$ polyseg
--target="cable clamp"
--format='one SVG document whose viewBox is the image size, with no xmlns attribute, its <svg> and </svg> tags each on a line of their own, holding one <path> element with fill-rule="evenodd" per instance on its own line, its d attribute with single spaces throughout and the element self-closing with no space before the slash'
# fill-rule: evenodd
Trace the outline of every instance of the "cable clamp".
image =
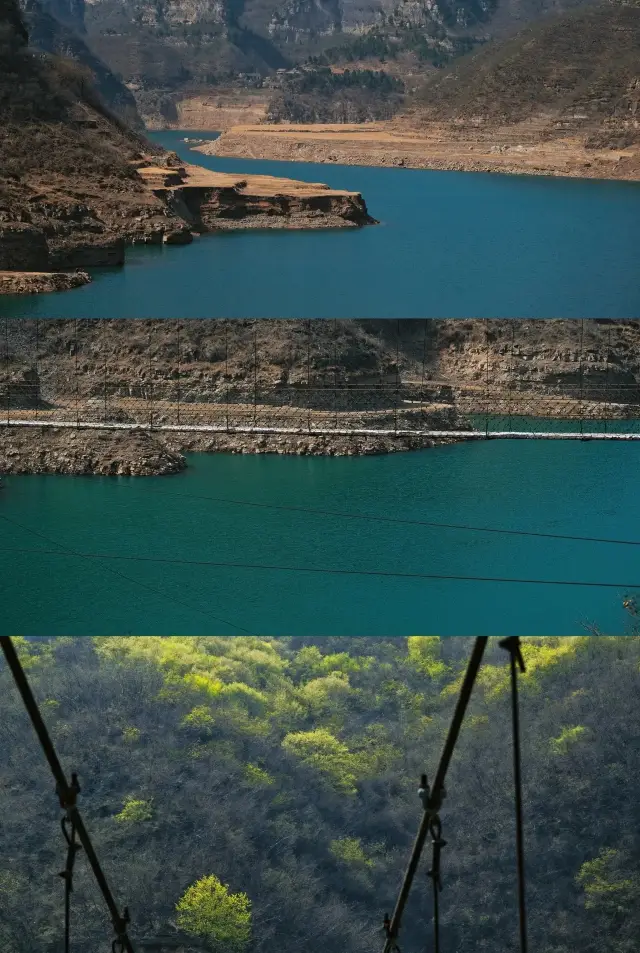
<svg viewBox="0 0 640 953">
<path fill-rule="evenodd" d="M 437 816 L 441 808 L 443 800 L 446 796 L 446 791 L 444 787 L 431 789 L 426 774 L 422 774 L 418 791 L 418 795 L 423 805 L 424 811 L 433 817 Z"/>
<path fill-rule="evenodd" d="M 434 885 L 438 890 L 442 891 L 442 885 L 440 867 L 442 849 L 447 845 L 447 841 L 442 838 L 442 825 L 439 817 L 435 816 L 430 823 L 430 831 L 432 839 L 433 856 L 431 869 L 427 872 L 427 876 L 432 879 Z"/>
<path fill-rule="evenodd" d="M 72 820 L 72 816 L 77 804 L 77 797 L 81 792 L 77 773 L 73 772 L 71 776 L 71 784 L 62 788 L 60 784 L 56 785 L 56 791 L 61 808 L 66 811 L 66 816 L 68 820 Z"/>
</svg>

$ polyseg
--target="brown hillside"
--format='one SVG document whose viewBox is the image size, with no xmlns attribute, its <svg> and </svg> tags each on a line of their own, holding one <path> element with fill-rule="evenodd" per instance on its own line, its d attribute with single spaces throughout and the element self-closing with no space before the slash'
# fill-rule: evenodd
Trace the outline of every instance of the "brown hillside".
<svg viewBox="0 0 640 953">
<path fill-rule="evenodd" d="M 563 122 L 557 128 L 564 129 L 573 124 L 578 128 L 590 125 L 614 127 L 631 142 L 638 137 L 638 101 L 640 97 L 640 8 L 638 4 L 609 3 L 552 18 L 525 29 L 510 39 L 490 44 L 461 60 L 442 74 L 429 80 L 419 92 L 418 101 L 429 119 L 479 119 L 514 122 L 538 115 L 551 114 Z"/>
</svg>

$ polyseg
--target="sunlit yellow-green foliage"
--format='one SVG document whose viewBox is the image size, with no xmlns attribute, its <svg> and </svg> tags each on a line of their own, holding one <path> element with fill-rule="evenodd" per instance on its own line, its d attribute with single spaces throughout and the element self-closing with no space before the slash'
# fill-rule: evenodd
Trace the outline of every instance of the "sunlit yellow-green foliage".
<svg viewBox="0 0 640 953">
<path fill-rule="evenodd" d="M 294 664 L 294 671 L 302 677 L 309 679 L 334 673 L 348 674 L 368 670 L 375 660 L 367 656 L 353 657 L 346 652 L 322 654 L 317 646 L 307 646 L 302 648 L 297 652 Z"/>
<path fill-rule="evenodd" d="M 37 667 L 52 661 L 53 657 L 53 648 L 49 643 L 33 642 L 21 636 L 14 636 L 11 640 L 14 648 L 24 670 L 26 670 Z"/>
<path fill-rule="evenodd" d="M 130 824 L 140 823 L 149 820 L 153 817 L 152 801 L 127 797 L 123 804 L 123 808 L 118 814 L 114 815 L 114 819 L 119 823 Z"/>
<path fill-rule="evenodd" d="M 265 770 L 254 764 L 249 763 L 245 767 L 245 776 L 248 781 L 255 786 L 262 787 L 270 787 L 275 783 L 275 779 Z"/>
<path fill-rule="evenodd" d="M 554 754 L 566 754 L 573 745 L 588 734 L 588 729 L 584 726 L 576 726 L 563 728 L 560 735 L 550 740 L 550 748 Z"/>
<path fill-rule="evenodd" d="M 390 739 L 387 727 L 381 723 L 371 723 L 365 730 L 362 736 L 354 740 L 353 744 L 359 756 L 358 764 L 359 776 L 362 778 L 374 776 L 383 773 L 391 768 L 397 762 L 399 754 L 397 748 Z"/>
<path fill-rule="evenodd" d="M 310 680 L 300 688 L 299 695 L 301 700 L 313 713 L 320 714 L 336 710 L 352 691 L 350 685 L 348 676 L 340 672 L 333 672 L 328 675 Z"/>
<path fill-rule="evenodd" d="M 153 637 L 96 639 L 95 644 L 100 656 L 124 665 L 143 662 L 162 672 L 164 684 L 160 694 L 163 701 L 183 706 L 182 726 L 198 733 L 190 738 L 189 758 L 205 758 L 214 736 L 211 730 L 218 725 L 229 742 L 236 745 L 235 759 L 240 761 L 243 738 L 268 738 L 328 781 L 338 791 L 354 795 L 360 781 L 393 768 L 401 754 L 397 737 L 390 741 L 382 724 L 382 714 L 390 705 L 401 712 L 400 723 L 404 732 L 428 740 L 436 696 L 420 689 L 420 677 L 448 680 L 444 698 L 458 690 L 460 680 L 441 659 L 442 645 L 440 638 L 414 636 L 406 640 L 406 663 L 409 679 L 400 677 L 396 666 L 369 656 L 352 657 L 346 652 L 323 653 L 315 644 L 291 652 L 285 640 L 253 637 L 235 638 L 213 637 Z M 522 640 L 527 669 L 524 681 L 534 686 L 541 675 L 573 657 L 588 638 L 533 638 Z M 502 694 L 510 684 L 507 652 L 502 665 L 496 657 L 482 667 L 478 681 L 488 698 Z M 345 734 L 348 712 L 361 705 L 381 713 L 378 719 L 358 733 Z M 559 743 L 562 747 L 577 739 L 568 737 Z M 252 769 L 242 769 L 249 781 Z M 129 743 L 134 737 L 122 735 Z M 260 783 L 256 773 L 252 783 Z"/>
<path fill-rule="evenodd" d="M 124 742 L 129 744 L 134 743 L 139 740 L 140 736 L 140 731 L 137 727 L 133 726 L 125 726 L 122 731 L 122 737 Z"/>
<path fill-rule="evenodd" d="M 375 862 L 367 854 L 362 846 L 361 839 L 357 838 L 343 838 L 341 839 L 333 840 L 330 845 L 330 851 L 333 856 L 344 863 L 355 867 L 366 868 L 371 868 L 375 866 Z"/>
<path fill-rule="evenodd" d="M 470 728 L 475 728 L 489 724 L 489 719 L 488 715 L 479 715 L 472 715 L 468 717 L 468 724 Z"/>
<path fill-rule="evenodd" d="M 223 884 L 214 874 L 202 878 L 188 888 L 176 906 L 178 926 L 193 935 L 204 938 L 216 949 L 238 953 L 246 948 L 251 938 L 251 902 L 245 893 L 230 894 L 228 886 Z"/>
<path fill-rule="evenodd" d="M 363 766 L 362 757 L 349 750 L 348 746 L 325 729 L 317 729 L 312 731 L 287 734 L 282 743 L 284 748 L 307 765 L 314 768 L 327 777 L 336 789 L 349 794 L 355 794 L 357 790 L 356 783 Z"/>
<path fill-rule="evenodd" d="M 537 690 L 540 685 L 540 676 L 564 663 L 572 661 L 578 652 L 588 644 L 589 636 L 578 636 L 574 637 L 540 637 L 522 638 L 521 649 L 526 668 L 525 673 L 520 676 L 524 685 Z M 508 654 L 505 650 L 503 665 L 484 663 L 481 668 L 477 680 L 477 686 L 483 690 L 487 698 L 498 697 L 509 689 L 510 681 L 510 671 L 508 661 Z M 462 672 L 458 678 L 448 684 L 442 691 L 442 696 L 455 695 L 459 690 L 463 676 Z"/>
<path fill-rule="evenodd" d="M 407 639 L 407 655 L 409 663 L 419 672 L 431 678 L 439 678 L 447 673 L 448 668 L 440 656 L 440 637 L 413 636 Z"/>
<path fill-rule="evenodd" d="M 199 729 L 212 727 L 215 722 L 211 709 L 205 705 L 197 705 L 182 719 L 182 724 L 186 727 Z"/>
<path fill-rule="evenodd" d="M 589 909 L 598 909 L 604 912 L 624 912 L 631 903 L 640 900 L 640 879 L 620 875 L 616 868 L 616 863 L 619 857 L 619 852 L 611 848 L 601 850 L 598 856 L 591 861 L 585 862 L 581 867 L 577 877 L 578 883 L 583 887 L 585 894 L 585 906 Z"/>
</svg>

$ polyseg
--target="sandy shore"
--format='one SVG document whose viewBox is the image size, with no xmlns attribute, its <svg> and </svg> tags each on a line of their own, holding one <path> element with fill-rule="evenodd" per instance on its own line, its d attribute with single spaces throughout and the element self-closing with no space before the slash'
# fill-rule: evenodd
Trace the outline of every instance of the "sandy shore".
<svg viewBox="0 0 640 953">
<path fill-rule="evenodd" d="M 464 128 L 451 124 L 431 124 L 413 127 L 394 121 L 387 123 L 328 125 L 258 124 L 233 126 L 216 140 L 197 147 L 197 151 L 227 157 L 375 166 L 384 166 L 459 171 L 476 171 L 608 179 L 640 180 L 640 149 L 633 147 L 624 150 L 585 149 L 582 136 L 548 137 L 548 125 L 533 121 L 509 126 Z"/>
</svg>

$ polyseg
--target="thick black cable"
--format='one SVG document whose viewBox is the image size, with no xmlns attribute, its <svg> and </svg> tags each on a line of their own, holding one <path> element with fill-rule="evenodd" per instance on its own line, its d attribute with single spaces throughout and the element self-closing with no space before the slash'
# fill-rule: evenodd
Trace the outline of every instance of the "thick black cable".
<svg viewBox="0 0 640 953">
<path fill-rule="evenodd" d="M 257 634 L 214 615 L 208 611 L 176 599 L 165 592 L 133 578 L 121 572 L 110 567 L 103 567 L 106 571 L 127 581 L 188 610 L 199 613 L 230 628 L 249 635 Z M 110 559 L 115 558 L 109 555 L 101 556 L 97 554 L 87 554 L 72 550 L 55 540 L 5 515 L 0 514 L 0 519 L 12 524 L 25 531 L 57 547 L 56 551 L 21 550 L 25 552 L 42 552 L 48 555 L 87 559 Z M 143 560 L 138 561 L 152 561 L 149 559 Z"/>
<path fill-rule="evenodd" d="M 630 583 L 543 579 L 409 572 L 378 570 L 323 568 L 274 564 L 266 564 L 164 557 L 138 556 L 74 551 L 62 548 L 57 550 L 33 549 L 14 547 L 0 547 L 0 551 L 61 557 L 191 566 L 330 575 L 436 580 L 512 584 L 570 586 L 594 588 L 612 588 L 629 591 L 640 588 L 640 582 Z M 178 601 L 157 590 L 114 570 L 105 567 L 110 572 L 195 611 L 209 616 L 208 612 Z M 225 624 L 249 634 L 255 634 L 225 621 Z M 0 519 L 9 519 L 1 515 Z"/>
<path fill-rule="evenodd" d="M 527 953 L 527 937 L 524 849 L 520 737 L 518 691 L 518 668 L 523 674 L 526 669 L 521 649 L 519 637 L 510 637 L 499 642 L 500 646 L 509 652 L 510 660 L 511 698 L 513 746 L 514 782 L 514 796 L 516 820 L 516 854 L 518 881 L 518 901 L 520 944 L 521 953 Z"/>
<path fill-rule="evenodd" d="M 464 677 L 436 773 L 434 782 L 425 803 L 425 809 L 414 844 L 409 862 L 399 893 L 392 917 L 387 930 L 387 937 L 384 948 L 384 953 L 388 953 L 395 948 L 403 913 L 405 908 L 427 835 L 431 828 L 432 821 L 439 811 L 444 795 L 444 782 L 451 761 L 489 637 L 477 637 L 475 642 Z"/>
<path fill-rule="evenodd" d="M 618 545 L 640 546 L 640 540 L 617 539 L 553 533 L 537 531 L 529 531 L 464 524 L 460 524 L 414 519 L 326 510 L 305 507 L 217 497 L 190 493 L 170 493 L 151 490 L 161 496 L 199 499 L 229 505 L 241 506 L 340 518 L 405 525 L 423 526 L 428 528 L 449 529 L 472 532 L 539 538 L 544 538 L 580 542 L 587 542 Z M 132 485 L 120 483 L 120 488 Z"/>
<path fill-rule="evenodd" d="M 133 947 L 127 933 L 128 912 L 126 907 L 121 916 L 76 803 L 76 791 L 73 785 L 68 783 L 52 742 L 11 639 L 9 636 L 0 636 L 0 644 L 9 668 L 56 782 L 56 788 L 61 802 L 66 808 L 68 818 L 74 825 L 110 914 L 116 934 L 126 953 L 134 953 Z"/>
</svg>

